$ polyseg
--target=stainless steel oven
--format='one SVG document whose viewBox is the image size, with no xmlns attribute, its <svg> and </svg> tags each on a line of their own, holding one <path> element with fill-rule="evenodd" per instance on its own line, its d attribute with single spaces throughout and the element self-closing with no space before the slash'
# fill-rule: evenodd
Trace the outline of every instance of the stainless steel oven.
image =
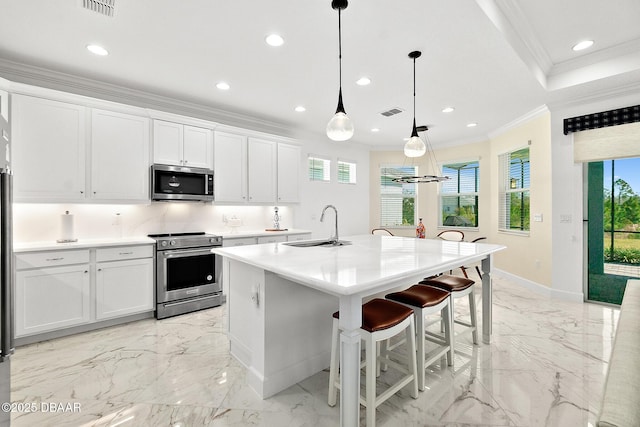
<svg viewBox="0 0 640 427">
<path fill-rule="evenodd" d="M 217 256 L 211 252 L 211 248 L 222 246 L 222 237 L 199 232 L 193 233 L 159 234 L 148 235 L 156 240 L 156 318 L 160 319 L 220 305 L 222 301 L 222 287 L 220 277 L 221 269 Z"/>
</svg>

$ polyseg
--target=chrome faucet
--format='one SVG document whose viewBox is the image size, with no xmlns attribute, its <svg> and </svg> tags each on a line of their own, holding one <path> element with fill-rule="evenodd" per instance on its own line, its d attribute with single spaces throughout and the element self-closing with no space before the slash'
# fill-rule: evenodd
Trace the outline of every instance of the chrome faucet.
<svg viewBox="0 0 640 427">
<path fill-rule="evenodd" d="M 320 222 L 323 222 L 326 210 L 329 208 L 333 209 L 335 212 L 335 237 L 332 237 L 331 240 L 334 244 L 338 244 L 339 240 L 338 235 L 338 213 L 336 208 L 332 205 L 326 205 L 322 211 L 321 217 L 320 218 Z"/>
</svg>

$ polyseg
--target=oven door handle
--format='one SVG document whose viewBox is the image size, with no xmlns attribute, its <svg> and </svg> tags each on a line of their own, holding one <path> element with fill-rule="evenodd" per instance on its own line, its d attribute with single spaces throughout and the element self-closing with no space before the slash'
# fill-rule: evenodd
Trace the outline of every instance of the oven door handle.
<svg viewBox="0 0 640 427">
<path fill-rule="evenodd" d="M 190 256 L 198 254 L 212 254 L 211 248 L 205 248 L 207 249 L 185 250 L 165 251 L 161 252 L 164 258 L 172 258 Z"/>
</svg>

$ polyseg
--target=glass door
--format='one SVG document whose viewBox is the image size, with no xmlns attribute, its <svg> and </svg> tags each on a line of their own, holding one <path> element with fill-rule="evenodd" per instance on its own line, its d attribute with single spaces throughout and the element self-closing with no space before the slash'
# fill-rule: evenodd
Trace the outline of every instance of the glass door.
<svg viewBox="0 0 640 427">
<path fill-rule="evenodd" d="M 592 162 L 588 164 L 587 206 L 588 224 L 587 255 L 588 281 L 587 300 L 617 304 L 621 303 L 627 279 L 640 277 L 640 158 L 632 158 Z"/>
</svg>

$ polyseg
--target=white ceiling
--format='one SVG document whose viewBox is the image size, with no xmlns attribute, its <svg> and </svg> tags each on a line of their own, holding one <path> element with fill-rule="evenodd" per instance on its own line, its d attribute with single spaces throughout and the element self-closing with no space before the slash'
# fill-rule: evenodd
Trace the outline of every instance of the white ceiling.
<svg viewBox="0 0 640 427">
<path fill-rule="evenodd" d="M 616 0 L 615 4 L 598 0 L 448 0 L 352 0 L 342 14 L 343 36 L 343 91 L 345 108 L 357 129 L 353 140 L 377 148 L 401 148 L 412 127 L 412 62 L 406 55 L 416 49 L 424 54 L 417 61 L 417 123 L 430 126 L 428 134 L 434 146 L 485 139 L 487 134 L 545 104 L 567 102 L 597 93 L 617 90 L 640 82 L 640 1 Z M 321 135 L 336 107 L 338 87 L 337 12 L 332 9 L 329 0 L 182 0 L 115 0 L 115 16 L 106 17 L 82 8 L 82 0 L 0 0 L 0 76 L 21 63 L 234 112 Z M 283 35 L 286 44 L 278 48 L 267 46 L 263 38 L 272 31 Z M 105 57 L 93 56 L 84 47 L 91 42 L 102 45 L 111 53 Z M 575 53 L 570 48 L 581 39 L 592 39 L 596 42 L 590 50 Z M 379 113 L 397 107 L 406 111 L 388 119 Z M 355 81 L 366 74 L 373 82 L 368 86 L 356 86 Z M 232 86 L 226 93 L 214 87 L 222 79 Z M 440 112 L 446 105 L 455 107 L 453 114 Z M 299 114 L 293 109 L 302 104 L 308 111 Z M 465 127 L 470 121 L 479 123 L 474 129 Z"/>
</svg>

